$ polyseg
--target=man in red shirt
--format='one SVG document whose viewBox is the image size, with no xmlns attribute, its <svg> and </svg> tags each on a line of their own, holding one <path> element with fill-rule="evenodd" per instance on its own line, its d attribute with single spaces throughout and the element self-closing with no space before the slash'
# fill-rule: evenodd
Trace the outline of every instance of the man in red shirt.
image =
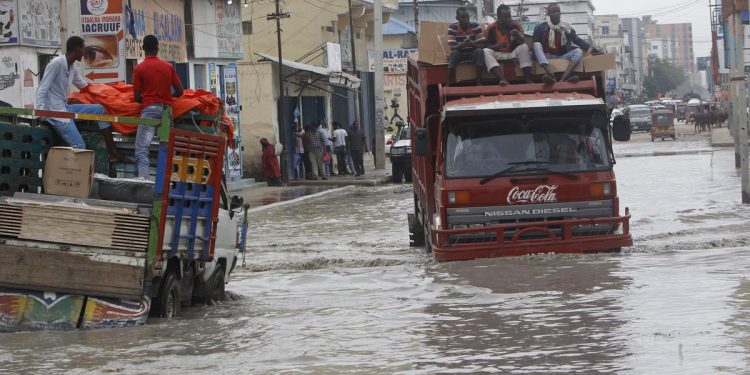
<svg viewBox="0 0 750 375">
<path fill-rule="evenodd" d="M 181 83 L 173 66 L 169 63 L 158 58 L 158 39 L 153 35 L 148 35 L 143 38 L 144 61 L 136 66 L 133 73 L 133 81 L 135 100 L 141 104 L 141 117 L 151 119 L 161 119 L 165 106 L 171 106 L 174 97 L 182 97 L 183 91 Z M 150 168 L 149 155 L 151 142 L 156 131 L 155 127 L 142 125 L 138 127 L 135 143 L 135 155 L 138 177 L 150 179 Z"/>
</svg>

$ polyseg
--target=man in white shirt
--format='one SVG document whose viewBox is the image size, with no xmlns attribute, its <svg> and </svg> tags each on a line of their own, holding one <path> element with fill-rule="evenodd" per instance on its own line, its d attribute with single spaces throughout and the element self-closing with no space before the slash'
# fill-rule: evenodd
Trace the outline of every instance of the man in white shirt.
<svg viewBox="0 0 750 375">
<path fill-rule="evenodd" d="M 36 104 L 38 109 L 43 110 L 93 114 L 104 115 L 105 111 L 103 106 L 98 104 L 67 104 L 70 85 L 75 85 L 79 90 L 84 88 L 87 84 L 79 75 L 74 63 L 81 60 L 85 52 L 85 42 L 80 36 L 72 36 L 67 40 L 65 55 L 59 56 L 50 61 L 47 65 L 37 91 Z M 83 150 L 86 146 L 79 132 L 73 119 L 55 118 L 46 118 L 52 127 L 69 146 Z M 110 161 L 116 161 L 128 163 L 131 161 L 119 154 L 112 137 L 111 123 L 100 121 L 98 126 L 104 133 L 104 138 L 108 149 Z"/>
<path fill-rule="evenodd" d="M 350 174 L 347 169 L 346 162 L 347 158 L 347 154 L 346 139 L 348 135 L 339 122 L 334 121 L 333 124 L 334 130 L 333 134 L 334 138 L 334 147 L 337 158 L 338 174 L 340 176 Z"/>
</svg>

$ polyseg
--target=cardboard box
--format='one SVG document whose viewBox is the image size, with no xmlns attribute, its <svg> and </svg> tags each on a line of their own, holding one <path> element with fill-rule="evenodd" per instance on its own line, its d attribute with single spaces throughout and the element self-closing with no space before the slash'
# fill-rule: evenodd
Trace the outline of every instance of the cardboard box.
<svg viewBox="0 0 750 375">
<path fill-rule="evenodd" d="M 447 58 L 452 50 L 448 44 L 448 30 L 451 23 L 443 22 L 438 22 L 420 21 L 420 31 L 418 45 L 419 54 L 418 61 L 434 65 L 447 64 Z"/>
<path fill-rule="evenodd" d="M 459 63 L 456 68 L 456 82 L 475 81 L 476 79 L 476 65 L 471 62 L 466 62 L 462 63 Z M 494 74 L 488 72 L 483 67 L 482 72 L 482 79 L 484 80 L 491 81 L 493 80 L 498 81 Z"/>
<path fill-rule="evenodd" d="M 94 151 L 90 150 L 79 150 L 68 147 L 53 147 L 48 151 L 43 177 L 43 182 L 44 192 L 47 194 L 67 196 L 84 198 L 88 198 L 91 190 L 94 171 Z"/>
<path fill-rule="evenodd" d="M 603 71 L 616 68 L 615 59 L 614 54 L 604 54 L 600 55 L 594 55 L 583 57 L 582 64 L 585 72 L 590 72 Z"/>
</svg>

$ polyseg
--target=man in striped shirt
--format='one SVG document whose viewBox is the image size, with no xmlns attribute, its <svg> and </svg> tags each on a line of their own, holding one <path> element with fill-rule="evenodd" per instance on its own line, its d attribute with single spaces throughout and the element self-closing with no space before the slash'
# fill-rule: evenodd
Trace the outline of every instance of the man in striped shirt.
<svg viewBox="0 0 750 375">
<path fill-rule="evenodd" d="M 471 61 L 475 63 L 477 85 L 481 84 L 481 75 L 484 68 L 484 53 L 483 49 L 485 42 L 485 38 L 482 29 L 478 23 L 470 21 L 470 16 L 468 10 L 464 7 L 459 7 L 456 12 L 456 18 L 458 22 L 454 23 L 449 26 L 448 37 L 448 43 L 451 48 L 451 53 L 448 58 L 448 75 L 449 73 L 448 86 L 455 81 L 455 69 L 457 64 L 463 61 Z"/>
</svg>

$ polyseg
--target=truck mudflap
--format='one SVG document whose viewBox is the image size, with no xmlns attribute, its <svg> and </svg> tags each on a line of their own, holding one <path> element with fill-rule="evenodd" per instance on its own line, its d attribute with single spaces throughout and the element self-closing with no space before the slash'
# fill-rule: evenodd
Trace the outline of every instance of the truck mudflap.
<svg viewBox="0 0 750 375">
<path fill-rule="evenodd" d="M 0 332 L 10 332 L 36 330 L 60 330 L 126 327 L 145 324 L 147 319 L 151 303 L 150 298 L 146 296 L 139 300 L 131 300 L 97 297 L 90 297 L 81 295 L 35 291 L 18 289 L 0 289 Z"/>
<path fill-rule="evenodd" d="M 544 253 L 580 253 L 608 251 L 633 245 L 633 241 L 629 231 L 630 212 L 626 207 L 624 216 L 598 218 L 545 221 L 510 224 L 500 224 L 489 226 L 461 229 L 440 229 L 432 228 L 430 241 L 435 259 L 444 261 L 509 256 L 517 256 Z"/>
</svg>

